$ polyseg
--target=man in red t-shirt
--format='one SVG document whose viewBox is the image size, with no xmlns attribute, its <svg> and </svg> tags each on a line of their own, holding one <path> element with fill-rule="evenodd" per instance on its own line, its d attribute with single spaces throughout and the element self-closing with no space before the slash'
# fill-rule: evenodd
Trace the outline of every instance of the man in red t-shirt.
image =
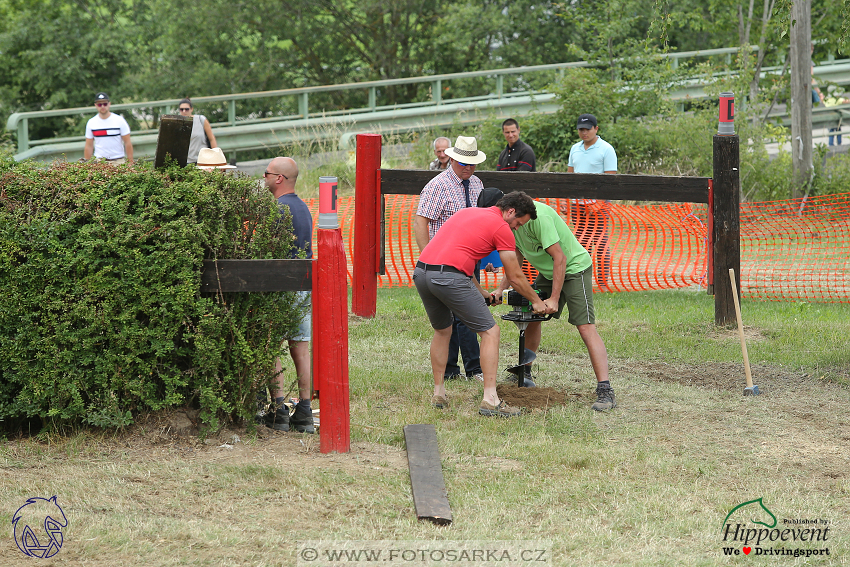
<svg viewBox="0 0 850 567">
<path fill-rule="evenodd" d="M 478 333 L 481 339 L 481 362 L 484 384 L 484 394 L 479 410 L 480 415 L 511 417 L 519 414 L 520 410 L 501 401 L 496 393 L 496 377 L 499 347 L 499 328 L 486 305 L 493 297 L 472 275 L 476 262 L 497 249 L 507 277 L 516 291 L 529 300 L 535 313 L 552 313 L 553 309 L 542 301 L 530 286 L 517 261 L 513 230 L 537 216 L 533 199 L 523 192 L 512 192 L 500 199 L 493 208 L 464 208 L 452 215 L 423 249 L 413 275 L 413 279 L 434 330 L 430 353 L 434 383 L 433 405 L 441 410 L 449 406 L 444 383 L 444 374 L 454 315 L 471 330 Z"/>
</svg>

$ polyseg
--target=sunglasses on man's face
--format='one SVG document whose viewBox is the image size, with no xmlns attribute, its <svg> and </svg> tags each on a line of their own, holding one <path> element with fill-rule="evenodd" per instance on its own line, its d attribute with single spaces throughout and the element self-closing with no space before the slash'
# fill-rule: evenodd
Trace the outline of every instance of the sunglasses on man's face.
<svg viewBox="0 0 850 567">
<path fill-rule="evenodd" d="M 457 161 L 455 162 L 458 163 L 459 166 L 464 167 L 468 167 L 476 164 L 468 164 Z"/>
<path fill-rule="evenodd" d="M 109 105 L 109 103 L 107 102 L 99 102 L 101 103 L 96 103 L 96 106 L 99 107 L 105 107 Z"/>
</svg>

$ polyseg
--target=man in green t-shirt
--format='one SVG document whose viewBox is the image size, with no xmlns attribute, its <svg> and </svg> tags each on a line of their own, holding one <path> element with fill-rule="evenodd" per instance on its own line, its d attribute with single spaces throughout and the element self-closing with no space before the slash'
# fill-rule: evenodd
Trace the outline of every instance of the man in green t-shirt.
<svg viewBox="0 0 850 567">
<path fill-rule="evenodd" d="M 539 273 L 534 286 L 550 295 L 543 303 L 557 310 L 553 316 L 558 319 L 566 304 L 569 315 L 569 323 L 576 326 L 588 350 L 592 366 L 597 379 L 597 401 L 592 405 L 593 410 L 602 411 L 616 407 L 615 397 L 608 378 L 608 361 L 606 348 L 596 329 L 592 295 L 592 279 L 593 267 L 590 255 L 578 241 L 566 223 L 552 207 L 536 201 L 537 218 L 514 230 L 517 258 L 521 264 L 524 257 Z M 528 324 L 525 334 L 525 346 L 536 353 L 542 338 L 541 322 Z M 497 298 L 511 285 L 504 277 L 497 291 Z M 531 368 L 529 364 L 524 371 L 531 380 Z"/>
</svg>

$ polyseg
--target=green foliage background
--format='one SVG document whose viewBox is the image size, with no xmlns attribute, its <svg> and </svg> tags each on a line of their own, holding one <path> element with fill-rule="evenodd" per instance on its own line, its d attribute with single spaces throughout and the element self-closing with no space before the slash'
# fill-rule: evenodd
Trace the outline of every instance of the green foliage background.
<svg viewBox="0 0 850 567">
<path fill-rule="evenodd" d="M 599 135 L 614 146 L 617 153 L 619 173 L 712 177 L 712 140 L 718 129 L 718 113 L 716 102 L 692 103 L 684 113 L 664 97 L 666 87 L 685 76 L 681 71 L 673 72 L 665 62 L 648 58 L 640 65 L 633 65 L 630 70 L 631 78 L 628 85 L 622 80 L 610 78 L 605 70 L 585 68 L 567 70 L 559 80 L 547 86 L 547 90 L 557 95 L 561 108 L 554 114 L 533 113 L 514 117 L 519 121 L 522 139 L 535 150 L 538 171 L 566 171 L 570 148 L 579 141 L 576 126 L 578 115 L 592 112 L 599 120 Z M 735 129 L 741 140 L 740 157 L 742 198 L 746 201 L 762 201 L 786 199 L 792 194 L 791 156 L 783 150 L 771 158 L 766 148 L 770 144 L 783 144 L 788 134 L 781 126 L 761 121 L 764 105 L 749 104 L 736 110 Z M 423 133 L 415 145 L 411 156 L 419 168 L 434 158 L 430 143 L 437 135 L 444 135 L 454 140 L 457 135 L 477 136 L 479 147 L 488 157 L 478 170 L 493 170 L 505 143 L 501 128 L 502 119 L 494 117 L 476 126 L 457 124 L 448 129 Z M 812 185 L 805 190 L 809 196 L 844 193 L 850 181 L 850 156 L 841 153 L 827 158 L 827 146 L 816 147 Z M 732 86 L 721 80 L 711 87 L 719 93 L 725 89 L 741 93 L 741 86 Z"/>
<path fill-rule="evenodd" d="M 95 92 L 107 91 L 115 103 L 238 93 L 584 60 L 604 67 L 612 79 L 631 81 L 634 59 L 652 52 L 664 53 L 758 44 L 764 49 L 764 65 L 780 65 L 788 50 L 787 25 L 782 6 L 758 2 L 749 7 L 736 0 L 610 0 L 606 2 L 535 0 L 248 0 L 241 2 L 211 0 L 201 3 L 179 3 L 163 0 L 0 0 L 0 121 L 13 112 L 91 106 Z M 846 42 L 847 3 L 842 0 L 812 0 L 814 60 L 841 55 Z M 81 135 L 86 115 L 74 120 L 63 117 L 31 123 L 30 139 Z M 298 112 L 294 98 L 254 99 L 240 103 L 238 114 L 257 117 Z M 331 110 L 365 105 L 365 90 L 311 95 L 311 108 Z M 422 101 L 430 96 L 428 85 L 395 85 L 377 94 L 384 104 Z M 452 80 L 443 98 L 476 96 L 487 79 Z M 507 92 L 542 87 L 535 76 L 507 78 L 504 87 Z M 228 115 L 225 105 L 207 105 L 196 109 L 216 123 Z M 145 114 L 124 113 L 135 130 Z"/>
<path fill-rule="evenodd" d="M 85 423 L 102 427 L 128 425 L 135 412 L 185 404 L 199 406 L 203 422 L 214 428 L 221 420 L 249 416 L 255 391 L 273 376 L 273 362 L 281 347 L 281 337 L 290 336 L 301 313 L 293 294 L 200 294 L 200 276 L 203 258 L 288 258 L 291 250 L 291 218 L 279 216 L 275 201 L 267 191 L 258 189 L 255 180 L 186 168 L 113 167 L 102 163 L 57 163 L 44 170 L 29 162 L 19 163 L 0 157 L 0 288 L 5 292 L 0 307 L 0 418 L 7 424 L 36 416 L 53 423 Z"/>
</svg>

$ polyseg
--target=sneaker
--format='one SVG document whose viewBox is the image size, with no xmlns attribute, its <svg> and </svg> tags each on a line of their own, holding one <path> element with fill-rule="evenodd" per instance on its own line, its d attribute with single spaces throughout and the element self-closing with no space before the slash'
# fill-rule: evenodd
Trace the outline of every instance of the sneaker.
<svg viewBox="0 0 850 567">
<path fill-rule="evenodd" d="M 275 408 L 275 411 L 266 413 L 264 417 L 265 421 L 264 422 L 267 427 L 280 431 L 284 431 L 285 432 L 290 430 L 290 421 L 289 408 L 285 405 L 281 404 L 280 406 Z"/>
<path fill-rule="evenodd" d="M 295 411 L 289 420 L 290 425 L 296 432 L 314 434 L 315 430 L 312 411 L 304 409 L 300 404 L 296 406 Z"/>
<path fill-rule="evenodd" d="M 467 377 L 468 380 L 474 380 L 483 383 L 484 380 L 483 373 L 476 373 Z"/>
<path fill-rule="evenodd" d="M 254 420 L 257 425 L 265 425 L 266 417 L 269 409 L 269 404 L 265 397 L 258 392 L 256 399 L 256 410 Z"/>
<path fill-rule="evenodd" d="M 616 407 L 615 395 L 613 389 L 609 386 L 597 386 L 596 392 L 597 396 L 597 401 L 592 405 L 592 409 L 598 411 L 604 411 L 612 409 Z"/>
<path fill-rule="evenodd" d="M 487 402 L 482 400 L 479 410 L 479 415 L 491 417 L 493 416 L 500 417 L 514 417 L 521 414 L 521 409 L 516 407 L 510 406 L 503 401 L 500 401 L 499 405 L 495 406 Z"/>
<path fill-rule="evenodd" d="M 432 398 L 432 404 L 435 408 L 440 409 L 449 409 L 449 403 L 447 397 L 440 396 L 434 395 Z"/>
</svg>

